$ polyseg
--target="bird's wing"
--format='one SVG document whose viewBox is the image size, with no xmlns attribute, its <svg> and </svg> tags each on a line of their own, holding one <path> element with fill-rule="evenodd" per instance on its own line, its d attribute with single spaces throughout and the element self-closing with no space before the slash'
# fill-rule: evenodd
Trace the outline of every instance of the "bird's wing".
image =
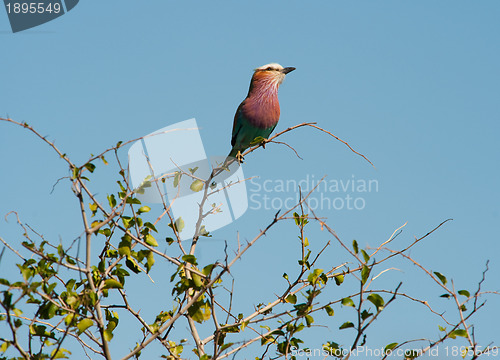
<svg viewBox="0 0 500 360">
<path fill-rule="evenodd" d="M 245 101 L 243 101 L 239 106 L 235 114 L 234 118 L 232 134 L 231 145 L 233 146 L 235 145 L 237 136 L 242 126 L 241 117 L 241 115 L 242 107 Z"/>
<path fill-rule="evenodd" d="M 276 123 L 271 129 L 269 132 L 269 135 L 265 138 L 269 138 L 271 134 L 274 130 L 276 127 L 278 123 Z"/>
</svg>

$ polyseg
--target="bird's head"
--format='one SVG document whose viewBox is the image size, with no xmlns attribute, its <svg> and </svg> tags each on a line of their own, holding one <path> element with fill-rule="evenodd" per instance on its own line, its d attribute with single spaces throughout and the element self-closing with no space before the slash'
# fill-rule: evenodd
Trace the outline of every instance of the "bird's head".
<svg viewBox="0 0 500 360">
<path fill-rule="evenodd" d="M 262 66 L 255 69 L 252 79 L 254 81 L 262 81 L 267 83 L 269 82 L 279 86 L 283 81 L 286 75 L 287 74 L 296 69 L 293 67 L 284 67 L 279 64 L 275 63 L 271 63 Z"/>
</svg>

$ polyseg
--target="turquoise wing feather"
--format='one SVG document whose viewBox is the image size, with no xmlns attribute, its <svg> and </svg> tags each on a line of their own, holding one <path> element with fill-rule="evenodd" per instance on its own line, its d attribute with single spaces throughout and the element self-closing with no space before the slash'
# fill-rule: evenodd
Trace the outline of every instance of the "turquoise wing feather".
<svg viewBox="0 0 500 360">
<path fill-rule="evenodd" d="M 259 136 L 267 139 L 277 125 L 267 128 L 260 128 L 253 125 L 250 122 L 245 116 L 242 110 L 243 102 L 236 112 L 233 127 L 232 137 L 231 144 L 233 147 L 231 151 L 228 156 L 235 157 L 238 151 L 242 152 L 251 146 L 250 144 Z"/>
</svg>

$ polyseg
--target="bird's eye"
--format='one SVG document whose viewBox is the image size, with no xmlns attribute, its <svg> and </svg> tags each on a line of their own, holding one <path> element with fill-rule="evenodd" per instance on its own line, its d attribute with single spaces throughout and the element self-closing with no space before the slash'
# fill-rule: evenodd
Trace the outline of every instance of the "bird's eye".
<svg viewBox="0 0 500 360">
<path fill-rule="evenodd" d="M 269 67 L 265 70 L 269 71 L 272 70 L 272 67 Z"/>
</svg>

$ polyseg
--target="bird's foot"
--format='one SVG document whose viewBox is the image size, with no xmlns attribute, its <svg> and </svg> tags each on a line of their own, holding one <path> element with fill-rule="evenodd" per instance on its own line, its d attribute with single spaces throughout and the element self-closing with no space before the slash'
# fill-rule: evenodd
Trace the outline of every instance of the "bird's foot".
<svg viewBox="0 0 500 360">
<path fill-rule="evenodd" d="M 243 163 L 244 158 L 241 152 L 242 151 L 238 151 L 238 153 L 236 155 L 236 160 L 237 160 L 239 164 Z"/>
</svg>

